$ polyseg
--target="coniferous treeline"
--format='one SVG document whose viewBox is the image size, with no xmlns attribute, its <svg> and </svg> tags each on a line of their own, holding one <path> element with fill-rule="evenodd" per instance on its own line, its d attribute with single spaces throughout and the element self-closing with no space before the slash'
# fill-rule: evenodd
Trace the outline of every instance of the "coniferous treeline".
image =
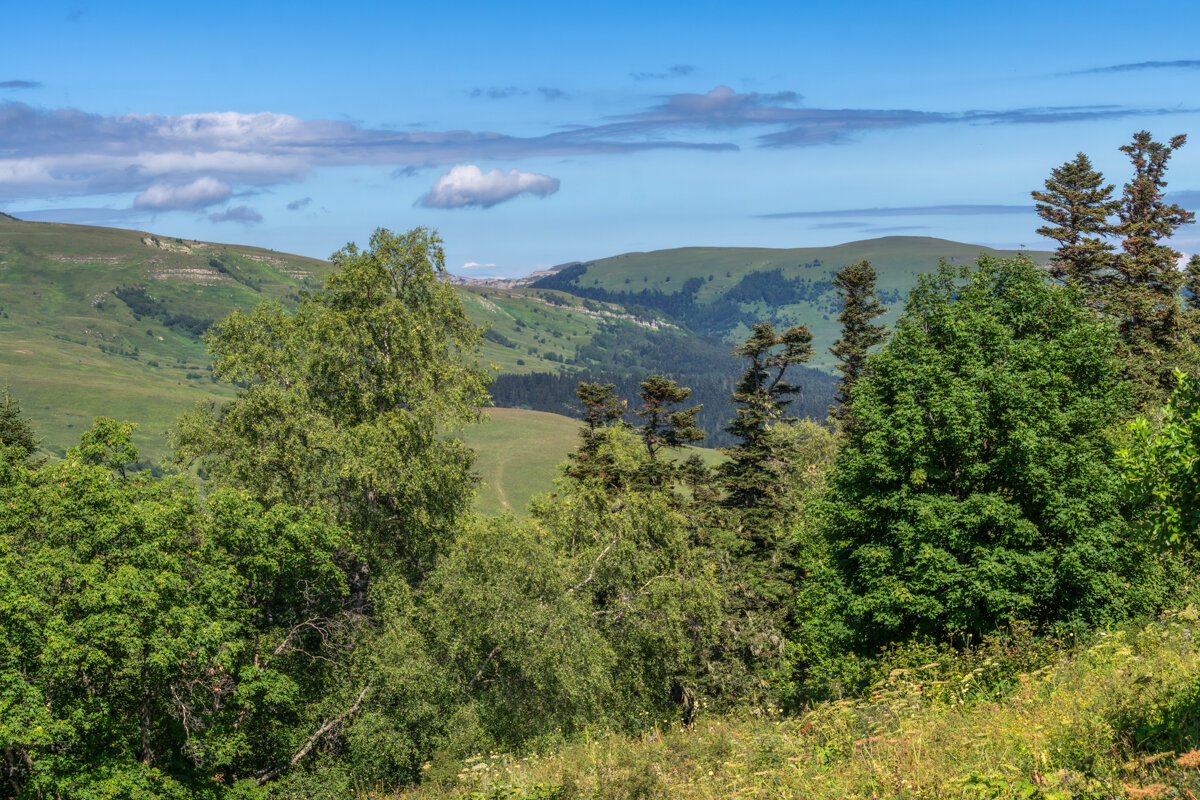
<svg viewBox="0 0 1200 800">
<path fill-rule="evenodd" d="M 522 375 L 501 374 L 492 382 L 491 393 L 494 404 L 503 408 L 523 408 L 560 414 L 580 418 L 582 413 L 574 392 L 580 382 L 612 383 L 618 396 L 629 398 L 636 396 L 640 384 L 649 372 L 635 373 L 585 370 L 577 373 L 530 373 Z M 713 375 L 713 369 L 699 375 L 663 369 L 662 374 L 691 389 L 691 400 L 703 406 L 697 416 L 697 426 L 706 433 L 703 447 L 722 447 L 732 445 L 733 439 L 726 429 L 731 413 L 730 399 L 742 369 L 733 357 L 727 354 L 724 359 L 728 366 L 723 374 Z M 796 371 L 797 381 L 803 389 L 792 402 L 792 413 L 801 418 L 823 421 L 834 398 L 838 379 L 816 369 L 799 367 Z"/>
</svg>

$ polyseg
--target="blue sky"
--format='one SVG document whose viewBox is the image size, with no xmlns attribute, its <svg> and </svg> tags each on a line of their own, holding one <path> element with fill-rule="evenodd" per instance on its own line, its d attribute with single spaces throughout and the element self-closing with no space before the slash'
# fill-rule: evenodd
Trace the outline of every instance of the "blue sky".
<svg viewBox="0 0 1200 800">
<path fill-rule="evenodd" d="M 1163 141 L 1180 132 L 1194 138 L 1171 162 L 1168 191 L 1184 206 L 1200 210 L 1200 3 L 1168 0 L 1136 8 L 1118 2 L 864 2 L 838 9 L 828 3 L 601 3 L 265 3 L 0 2 L 4 31 L 0 57 L 0 210 L 25 218 L 133 227 L 173 236 L 251 244 L 322 257 L 382 226 L 400 230 L 424 224 L 443 233 L 449 268 L 466 275 L 521 274 L 549 265 L 634 251 L 693 245 L 788 247 L 832 244 L 890 234 L 938 236 L 985 245 L 1043 247 L 1029 194 L 1056 167 L 1083 150 L 1118 188 L 1129 172 L 1119 147 L 1144 128 Z M 1185 253 L 1200 250 L 1195 225 L 1175 240 Z"/>
</svg>

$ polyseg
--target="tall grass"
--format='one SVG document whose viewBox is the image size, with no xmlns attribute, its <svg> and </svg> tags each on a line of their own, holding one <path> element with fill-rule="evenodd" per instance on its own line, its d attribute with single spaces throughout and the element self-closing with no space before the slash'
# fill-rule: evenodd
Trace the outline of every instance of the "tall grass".
<svg viewBox="0 0 1200 800">
<path fill-rule="evenodd" d="M 879 679 L 866 697 L 825 703 L 787 718 L 773 711 L 746 712 L 736 717 L 701 719 L 691 728 L 652 729 L 635 738 L 604 733 L 545 756 L 480 755 L 455 766 L 430 765 L 424 785 L 398 795 L 409 800 L 456 797 L 475 798 L 1001 798 L 1197 797 L 1200 790 L 1200 654 L 1193 637 L 1200 616 L 1192 607 L 1139 627 L 1109 631 L 1084 647 L 1041 649 L 1046 665 L 1019 672 L 1024 645 L 1008 640 L 1009 650 L 979 647 L 962 657 L 941 650 L 930 663 L 895 667 Z M 918 648 L 906 648 L 891 663 L 913 662 Z M 365 791 L 366 799 L 394 795 L 380 791 Z"/>
</svg>

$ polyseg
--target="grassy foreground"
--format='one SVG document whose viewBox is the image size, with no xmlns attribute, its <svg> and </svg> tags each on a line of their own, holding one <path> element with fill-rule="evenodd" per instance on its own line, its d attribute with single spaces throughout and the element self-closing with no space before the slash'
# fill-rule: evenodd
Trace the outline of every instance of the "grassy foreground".
<svg viewBox="0 0 1200 800">
<path fill-rule="evenodd" d="M 1108 632 L 1087 647 L 1059 650 L 1043 668 L 1013 672 L 1021 654 L 997 652 L 980 660 L 946 658 L 909 669 L 895 669 L 864 698 L 825 703 L 798 715 L 785 717 L 769 712 L 726 718 L 700 718 L 692 728 L 654 729 L 637 738 L 604 734 L 544 756 L 482 755 L 457 765 L 429 764 L 424 785 L 398 796 L 410 800 L 454 798 L 1051 798 L 1200 797 L 1200 654 L 1192 637 L 1200 616 L 1192 607 L 1142 627 Z M 359 796 L 373 799 L 397 795 L 363 789 Z"/>
</svg>

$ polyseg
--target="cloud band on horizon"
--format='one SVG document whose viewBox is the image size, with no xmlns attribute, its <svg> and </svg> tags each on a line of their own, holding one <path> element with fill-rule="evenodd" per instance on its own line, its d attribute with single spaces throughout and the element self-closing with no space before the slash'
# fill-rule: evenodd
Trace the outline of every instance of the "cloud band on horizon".
<svg viewBox="0 0 1200 800">
<path fill-rule="evenodd" d="M 210 112 L 178 115 L 146 114 L 101 115 L 69 108 L 46 110 L 13 101 L 0 102 L 0 200 L 136 193 L 144 209 L 195 208 L 223 202 L 229 198 L 215 187 L 262 187 L 299 182 L 319 167 L 380 165 L 399 170 L 483 160 L 512 161 L 528 158 L 635 153 L 663 149 L 737 151 L 736 142 L 712 140 L 711 132 L 773 127 L 755 138 L 759 148 L 805 147 L 843 143 L 870 131 L 959 123 L 984 124 L 1056 123 L 1147 114 L 1184 113 L 1185 109 L 1150 111 L 1111 106 L 1035 108 L 1000 111 L 929 112 L 901 109 L 827 109 L 802 107 L 797 92 L 741 93 L 720 85 L 704 94 L 685 93 L 666 95 L 656 106 L 594 125 L 573 125 L 543 135 L 518 136 L 486 131 L 404 131 L 368 128 L 344 121 L 312 120 L 271 112 Z"/>
</svg>

